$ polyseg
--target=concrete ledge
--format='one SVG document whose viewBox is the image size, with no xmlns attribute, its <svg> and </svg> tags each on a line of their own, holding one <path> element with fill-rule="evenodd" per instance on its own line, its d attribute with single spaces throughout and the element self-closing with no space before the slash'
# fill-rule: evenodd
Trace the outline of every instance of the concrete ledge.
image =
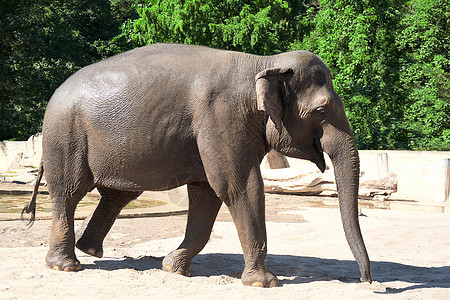
<svg viewBox="0 0 450 300">
<path fill-rule="evenodd" d="M 161 217 L 179 215 L 187 215 L 188 210 L 177 207 L 170 204 L 159 206 L 151 208 L 141 209 L 127 209 L 122 211 L 118 217 L 119 218 L 132 218 L 155 217 Z M 0 221 L 21 221 L 21 216 L 17 213 L 0 213 Z M 83 220 L 87 217 L 94 211 L 96 207 L 93 207 L 92 210 L 81 210 L 77 209 L 75 215 L 75 220 Z M 51 213 L 39 212 L 36 215 L 35 221 L 43 220 L 51 220 L 52 217 Z"/>
<path fill-rule="evenodd" d="M 123 209 L 118 217 L 119 218 L 159 217 L 177 215 L 183 215 L 188 213 L 188 200 L 186 187 L 181 187 L 173 190 L 158 192 L 145 191 L 138 199 L 145 200 L 147 199 L 164 201 L 168 204 L 151 207 L 131 209 Z M 32 186 L 28 185 L 6 184 L 0 184 L 0 195 L 23 195 L 29 194 L 31 199 Z M 75 214 L 75 219 L 80 220 L 84 219 L 90 215 L 95 209 L 97 205 L 90 205 L 85 207 L 77 207 Z M 0 221 L 12 221 L 21 220 L 21 213 L 0 213 Z M 51 212 L 40 212 L 36 212 L 36 220 L 51 220 Z M 87 194 L 88 196 L 93 197 L 99 196 L 98 192 L 95 190 Z M 40 187 L 39 194 L 48 194 L 46 187 Z"/>
</svg>

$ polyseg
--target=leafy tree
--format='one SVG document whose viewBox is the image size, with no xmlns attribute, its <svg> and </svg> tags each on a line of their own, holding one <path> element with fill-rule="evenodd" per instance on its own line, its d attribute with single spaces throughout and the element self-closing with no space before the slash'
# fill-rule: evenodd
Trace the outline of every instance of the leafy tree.
<svg viewBox="0 0 450 300">
<path fill-rule="evenodd" d="M 398 80 L 398 60 L 399 54 L 395 44 L 395 35 L 399 20 L 399 9 L 401 9 L 401 1 L 393 0 L 366 0 L 362 1 L 350 0 L 321 0 L 320 9 L 312 22 L 314 27 L 310 35 L 306 37 L 303 43 L 293 43 L 292 48 L 302 48 L 310 50 L 322 57 L 333 73 L 335 89 L 345 102 L 349 120 L 353 128 L 360 149 L 399 148 L 405 147 L 398 137 L 404 135 L 399 125 L 401 117 L 402 97 L 395 85 Z"/>
<path fill-rule="evenodd" d="M 405 13 L 400 25 L 400 30 L 396 42 L 401 53 L 400 87 L 405 91 L 406 96 L 404 110 L 404 127 L 407 133 L 408 147 L 413 149 L 430 150 L 450 150 L 450 25 L 450 6 L 448 0 L 414 0 L 405 9 Z"/>
<path fill-rule="evenodd" d="M 311 50 L 323 58 L 333 73 L 335 88 L 346 104 L 347 114 L 354 131 L 360 149 L 403 149 L 446 150 L 450 149 L 449 140 L 449 46 L 449 0 L 414 0 L 409 2 L 396 0 L 366 0 L 362 1 L 348 0 L 321 0 L 319 10 L 309 10 L 311 17 L 313 29 L 303 42 L 293 43 L 292 48 L 303 48 Z"/>
<path fill-rule="evenodd" d="M 110 48 L 107 41 L 118 33 L 117 25 L 111 17 L 110 4 L 108 0 L 72 0 L 68 1 L 48 0 L 24 0 L 8 1 L 2 0 L 0 7 L 0 73 L 1 77 L 0 90 L 0 140 L 15 138 L 23 139 L 36 132 L 40 129 L 46 104 L 55 89 L 70 75 L 80 68 L 101 58 L 111 53 Z"/>
<path fill-rule="evenodd" d="M 303 34 L 302 17 L 306 12 L 306 7 L 303 1 L 261 0 L 257 1 L 217 0 L 208 0 L 204 1 L 196 0 L 187 1 L 179 0 L 174 1 L 162 0 L 145 0 L 137 9 L 140 18 L 125 23 L 121 34 L 115 41 L 122 45 L 127 44 L 133 47 L 159 42 L 173 42 L 205 45 L 217 48 L 235 50 L 258 54 L 271 54 L 281 52 L 288 49 L 291 41 L 301 39 Z"/>
<path fill-rule="evenodd" d="M 138 18 L 139 16 L 137 13 L 136 9 L 137 5 L 142 4 L 142 0 L 110 0 L 111 2 L 112 15 L 116 21 L 120 24 L 124 23 L 128 20 L 132 20 Z"/>
</svg>

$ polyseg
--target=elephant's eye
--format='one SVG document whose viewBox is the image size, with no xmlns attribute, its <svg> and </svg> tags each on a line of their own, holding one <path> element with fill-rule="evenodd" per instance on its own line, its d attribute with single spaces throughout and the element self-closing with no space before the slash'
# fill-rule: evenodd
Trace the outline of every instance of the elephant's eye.
<svg viewBox="0 0 450 300">
<path fill-rule="evenodd" d="M 316 109 L 316 110 L 321 116 L 325 116 L 326 112 L 325 106 L 324 108 L 323 106 Z"/>
</svg>

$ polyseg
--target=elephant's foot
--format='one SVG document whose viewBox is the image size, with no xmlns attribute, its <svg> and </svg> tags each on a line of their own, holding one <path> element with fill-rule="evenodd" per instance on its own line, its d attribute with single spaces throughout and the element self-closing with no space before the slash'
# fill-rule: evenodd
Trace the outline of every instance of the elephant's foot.
<svg viewBox="0 0 450 300">
<path fill-rule="evenodd" d="M 103 256 L 103 251 L 102 242 L 98 242 L 98 238 L 96 241 L 92 236 L 92 234 L 89 234 L 89 231 L 85 231 L 93 215 L 93 213 L 85 219 L 82 224 L 78 229 L 75 234 L 76 243 L 76 247 L 83 252 L 89 255 L 100 258 Z"/>
<path fill-rule="evenodd" d="M 242 275 L 241 280 L 243 284 L 243 285 L 247 286 L 262 287 L 275 287 L 279 285 L 279 283 L 277 277 L 272 274 L 266 270 L 267 271 L 259 270 L 249 270 L 245 269 Z"/>
<path fill-rule="evenodd" d="M 49 251 L 46 258 L 46 263 L 48 267 L 54 270 L 70 272 L 73 272 L 78 271 L 82 269 L 80 262 L 78 261 L 74 255 L 66 257 L 61 255 L 58 255 L 54 253 Z"/>
<path fill-rule="evenodd" d="M 76 247 L 80 250 L 89 255 L 100 258 L 103 257 L 103 249 L 102 244 L 98 245 L 98 243 L 94 243 L 87 238 L 83 235 L 76 243 Z"/>
<path fill-rule="evenodd" d="M 190 260 L 188 260 L 187 252 L 186 249 L 177 249 L 168 254 L 164 259 L 162 263 L 163 269 L 164 270 L 172 273 L 179 274 L 185 276 L 191 276 L 190 264 Z"/>
</svg>

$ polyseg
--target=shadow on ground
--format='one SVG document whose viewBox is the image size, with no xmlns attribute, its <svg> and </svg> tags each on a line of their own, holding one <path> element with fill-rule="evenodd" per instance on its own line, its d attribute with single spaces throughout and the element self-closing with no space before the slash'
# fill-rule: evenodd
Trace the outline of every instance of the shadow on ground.
<svg viewBox="0 0 450 300">
<path fill-rule="evenodd" d="M 270 270 L 280 278 L 280 284 L 298 284 L 319 281 L 325 281 L 338 280 L 344 282 L 359 282 L 359 270 L 355 261 L 318 258 L 288 255 L 276 255 L 272 254 L 267 256 L 267 264 Z M 402 288 L 391 288 L 387 287 L 385 292 L 374 292 L 381 294 L 391 294 L 400 293 L 409 290 L 428 288 L 450 288 L 450 266 L 436 267 L 421 267 L 392 262 L 378 261 L 371 261 L 373 279 L 381 283 L 397 281 L 409 283 L 409 286 Z M 244 266 L 243 256 L 239 254 L 201 254 L 196 256 L 192 262 L 191 268 L 193 276 L 215 276 L 226 275 L 239 279 Z M 86 269 L 101 269 L 109 271 L 121 269 L 134 269 L 140 271 L 155 269 L 160 269 L 163 257 L 142 256 L 137 258 L 126 257 L 122 260 L 110 260 L 106 258 L 96 261 L 92 264 L 82 265 Z"/>
</svg>

